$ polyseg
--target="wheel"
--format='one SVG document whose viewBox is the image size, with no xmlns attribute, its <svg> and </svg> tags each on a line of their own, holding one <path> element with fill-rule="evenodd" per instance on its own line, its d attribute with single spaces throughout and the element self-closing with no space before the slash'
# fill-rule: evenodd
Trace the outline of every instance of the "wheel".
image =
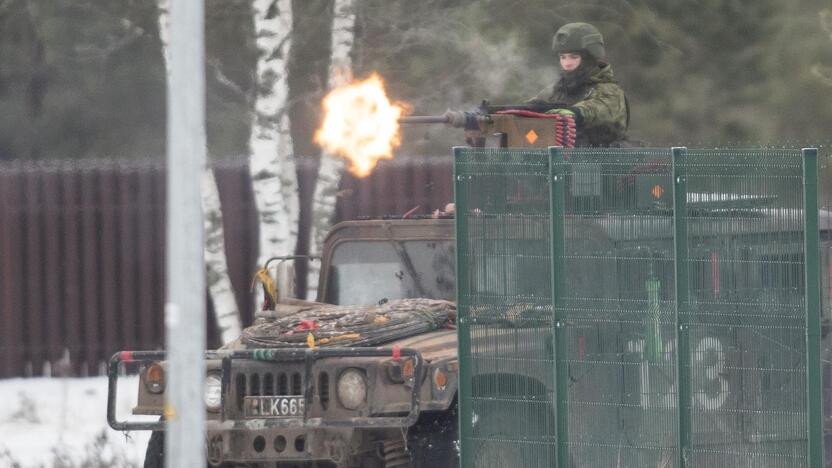
<svg viewBox="0 0 832 468">
<path fill-rule="evenodd" d="M 144 468 L 165 468 L 164 461 L 164 442 L 165 436 L 163 431 L 153 431 L 149 440 L 147 446 L 144 464 Z"/>
<path fill-rule="evenodd" d="M 548 411 L 534 411 L 527 403 L 502 401 L 482 408 L 474 416 L 473 439 L 470 450 L 466 448 L 466 454 L 472 457 L 473 466 L 479 468 L 495 468 L 518 467 L 541 468 L 554 466 L 556 462 L 554 440 L 546 440 L 547 430 L 553 427 L 553 419 Z"/>
<path fill-rule="evenodd" d="M 423 413 L 408 434 L 408 448 L 412 462 L 410 466 L 417 468 L 455 468 L 459 466 L 458 442 L 459 438 L 457 408 L 455 403 L 448 411 Z"/>
<path fill-rule="evenodd" d="M 165 468 L 165 435 L 164 431 L 153 431 L 149 440 L 147 446 L 144 464 L 144 468 Z M 231 466 L 227 464 L 221 464 L 221 468 L 227 468 Z M 206 462 L 205 467 L 211 468 L 210 464 Z"/>
</svg>

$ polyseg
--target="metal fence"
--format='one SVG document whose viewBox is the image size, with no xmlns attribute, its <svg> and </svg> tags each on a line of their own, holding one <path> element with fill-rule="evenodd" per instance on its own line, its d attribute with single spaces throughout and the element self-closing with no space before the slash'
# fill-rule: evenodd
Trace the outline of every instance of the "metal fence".
<svg viewBox="0 0 832 468">
<path fill-rule="evenodd" d="M 463 466 L 662 467 L 766 467 L 823 466 L 820 364 L 820 284 L 816 152 L 812 150 L 700 150 L 672 149 L 479 150 L 459 148 L 455 153 L 458 253 L 461 442 Z"/>
<path fill-rule="evenodd" d="M 159 349 L 163 347 L 165 174 L 163 163 L 136 161 L 69 161 L 34 163 L 5 163 L 0 166 L 0 378 L 45 374 L 78 375 L 96 374 L 113 352 L 124 349 Z M 451 164 L 448 158 L 406 159 L 382 163 L 370 178 L 359 180 L 347 175 L 342 178 L 336 216 L 338 220 L 401 214 L 418 207 L 413 213 L 425 214 L 442 207 L 452 199 Z M 250 323 L 253 311 L 249 291 L 256 260 L 257 225 L 248 166 L 244 163 L 221 163 L 214 167 L 223 207 L 226 249 L 229 273 L 245 324 Z M 212 346 L 218 345 L 218 337 L 209 318 L 208 339 Z"/>
</svg>

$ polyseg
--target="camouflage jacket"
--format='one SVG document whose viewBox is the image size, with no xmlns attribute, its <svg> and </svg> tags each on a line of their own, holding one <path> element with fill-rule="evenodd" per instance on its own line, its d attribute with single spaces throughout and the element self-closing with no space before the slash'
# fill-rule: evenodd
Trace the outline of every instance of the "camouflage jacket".
<svg viewBox="0 0 832 468">
<path fill-rule="evenodd" d="M 614 79 L 611 64 L 601 64 L 596 71 L 589 76 L 585 85 L 569 94 L 560 81 L 542 91 L 530 101 L 535 102 L 560 103 L 570 108 L 577 109 L 582 117 L 578 133 L 578 146 L 609 146 L 625 140 L 628 123 L 628 110 L 624 92 Z"/>
</svg>

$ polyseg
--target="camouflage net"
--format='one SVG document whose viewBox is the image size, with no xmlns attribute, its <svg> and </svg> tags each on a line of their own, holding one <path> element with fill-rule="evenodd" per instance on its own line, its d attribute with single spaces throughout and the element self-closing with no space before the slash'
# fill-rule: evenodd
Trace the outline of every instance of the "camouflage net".
<svg viewBox="0 0 832 468">
<path fill-rule="evenodd" d="M 456 307 L 454 303 L 442 300 L 422 299 L 403 299 L 376 305 L 339 306 L 335 305 L 313 306 L 285 316 L 255 324 L 243 330 L 242 340 L 245 344 L 258 347 L 284 347 L 372 346 L 442 328 L 453 328 L 456 316 Z"/>
</svg>

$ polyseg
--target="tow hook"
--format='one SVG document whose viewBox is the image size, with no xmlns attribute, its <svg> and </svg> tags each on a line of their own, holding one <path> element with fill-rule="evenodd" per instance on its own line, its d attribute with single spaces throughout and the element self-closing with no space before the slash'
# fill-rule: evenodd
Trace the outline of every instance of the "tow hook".
<svg viewBox="0 0 832 468">
<path fill-rule="evenodd" d="M 324 447 L 326 448 L 329 458 L 337 465 L 344 461 L 345 457 L 345 448 L 344 441 L 339 438 L 333 438 L 324 441 Z"/>
<path fill-rule="evenodd" d="M 211 466 L 219 466 L 223 460 L 223 438 L 221 434 L 216 434 L 211 436 L 208 442 L 206 452 L 207 460 Z"/>
</svg>

